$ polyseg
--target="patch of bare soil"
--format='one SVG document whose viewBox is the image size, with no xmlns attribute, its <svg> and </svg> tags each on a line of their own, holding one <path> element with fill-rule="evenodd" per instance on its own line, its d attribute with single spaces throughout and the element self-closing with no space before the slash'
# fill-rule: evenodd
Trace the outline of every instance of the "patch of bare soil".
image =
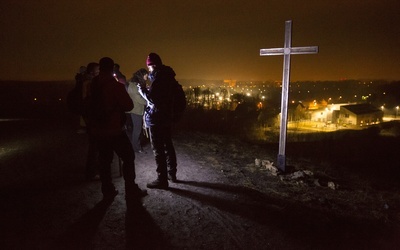
<svg viewBox="0 0 400 250">
<path fill-rule="evenodd" d="M 278 148 L 276 144 L 251 143 L 235 137 L 191 132 L 175 131 L 175 142 L 178 160 L 178 183 L 171 183 L 168 190 L 147 189 L 149 195 L 126 206 L 123 178 L 119 174 L 118 160 L 116 156 L 113 165 L 113 180 L 120 193 L 111 201 L 102 200 L 99 181 L 88 182 L 83 179 L 87 146 L 86 134 L 77 134 L 72 125 L 58 121 L 21 121 L 1 123 L 0 160 L 1 225 L 0 248 L 5 249 L 396 249 L 400 244 L 400 208 L 397 182 L 381 174 L 377 175 L 378 182 L 367 174 L 375 171 L 346 171 L 346 167 L 337 167 L 321 157 L 312 158 L 302 145 L 293 145 L 288 148 L 288 173 L 278 173 L 273 168 Z M 155 165 L 150 146 L 146 144 L 146 154 L 136 154 L 137 183 L 143 188 L 155 178 Z M 354 158 L 351 163 L 357 162 Z"/>
</svg>

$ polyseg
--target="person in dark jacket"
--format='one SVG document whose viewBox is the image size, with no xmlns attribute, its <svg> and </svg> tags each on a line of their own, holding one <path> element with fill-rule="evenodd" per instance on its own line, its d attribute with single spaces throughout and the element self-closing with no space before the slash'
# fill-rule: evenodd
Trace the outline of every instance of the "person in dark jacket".
<svg viewBox="0 0 400 250">
<path fill-rule="evenodd" d="M 82 92 L 83 88 L 83 84 L 86 78 L 87 72 L 87 67 L 85 66 L 80 66 L 79 71 L 75 76 L 75 78 L 76 88 L 81 90 Z M 78 134 L 82 134 L 86 133 L 86 125 L 84 121 L 82 116 L 79 116 L 79 127 L 77 131 Z M 76 103 L 75 101 L 74 103 Z"/>
<path fill-rule="evenodd" d="M 90 181 L 99 179 L 98 168 L 98 151 L 96 147 L 96 145 L 93 141 L 90 135 L 88 137 L 88 149 L 86 165 L 85 176 L 86 180 Z M 92 62 L 87 65 L 86 69 L 85 80 L 83 81 L 82 92 L 82 99 L 86 98 L 89 86 L 93 78 L 97 76 L 99 73 L 99 64 L 95 62 Z M 86 122 L 85 120 L 84 125 L 86 128 Z M 81 118 L 84 120 L 84 117 Z"/>
<path fill-rule="evenodd" d="M 124 130 L 125 120 L 125 112 L 133 109 L 133 103 L 125 89 L 125 86 L 117 81 L 113 76 L 114 61 L 111 58 L 105 57 L 100 60 L 100 74 L 93 79 L 88 89 L 87 120 L 88 132 L 96 144 L 99 152 L 99 171 L 102 184 L 102 193 L 105 198 L 113 198 L 118 192 L 112 182 L 111 175 L 111 165 L 113 158 L 114 152 L 122 159 L 123 165 L 123 175 L 125 182 L 126 200 L 146 195 L 145 190 L 140 190 L 138 186 L 135 182 L 135 154 L 131 144 Z"/>
<path fill-rule="evenodd" d="M 147 106 L 145 112 L 145 121 L 146 125 L 149 129 L 150 135 L 150 139 L 157 167 L 157 179 L 147 184 L 147 188 L 159 188 L 164 189 L 168 188 L 168 179 L 173 182 L 177 181 L 176 175 L 177 171 L 177 160 L 171 134 L 172 122 L 172 103 L 173 99 L 172 90 L 173 85 L 177 83 L 175 77 L 175 72 L 171 67 L 163 65 L 160 56 L 155 53 L 150 53 L 147 58 L 146 63 L 149 70 L 149 79 L 151 83 L 150 87 L 148 88 L 143 84 L 138 85 L 140 94 L 147 100 Z"/>
</svg>

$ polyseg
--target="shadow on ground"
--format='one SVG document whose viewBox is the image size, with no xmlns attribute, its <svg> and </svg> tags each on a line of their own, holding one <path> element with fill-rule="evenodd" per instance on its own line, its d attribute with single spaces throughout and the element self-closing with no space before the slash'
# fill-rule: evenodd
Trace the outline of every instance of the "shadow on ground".
<svg viewBox="0 0 400 250">
<path fill-rule="evenodd" d="M 399 241 L 396 237 L 400 234 L 391 230 L 381 228 L 381 224 L 363 219 L 340 217 L 325 211 L 318 210 L 286 200 L 275 198 L 269 195 L 250 188 L 220 183 L 215 183 L 192 181 L 179 181 L 178 183 L 201 188 L 205 188 L 220 191 L 226 194 L 219 197 L 206 194 L 200 190 L 196 191 L 178 188 L 169 188 L 169 191 L 180 196 L 195 200 L 206 206 L 214 207 L 224 212 L 231 213 L 250 220 L 255 223 L 259 223 L 282 232 L 288 242 L 297 242 L 299 249 L 395 249 Z M 233 195 L 239 195 L 234 199 L 228 199 Z"/>
</svg>

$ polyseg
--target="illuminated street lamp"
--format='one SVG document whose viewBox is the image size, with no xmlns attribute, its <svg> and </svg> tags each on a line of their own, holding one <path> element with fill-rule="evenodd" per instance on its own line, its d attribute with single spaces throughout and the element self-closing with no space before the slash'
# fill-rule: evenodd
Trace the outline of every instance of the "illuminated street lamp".
<svg viewBox="0 0 400 250">
<path fill-rule="evenodd" d="M 397 106 L 396 109 L 396 117 L 397 119 L 399 108 L 399 106 Z"/>
</svg>

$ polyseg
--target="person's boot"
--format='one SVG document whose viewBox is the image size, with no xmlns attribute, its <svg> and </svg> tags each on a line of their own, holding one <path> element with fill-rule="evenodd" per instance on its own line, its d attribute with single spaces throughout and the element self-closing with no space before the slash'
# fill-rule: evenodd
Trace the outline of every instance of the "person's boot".
<svg viewBox="0 0 400 250">
<path fill-rule="evenodd" d="M 125 183 L 126 199 L 135 198 L 141 198 L 147 195 L 147 191 L 145 190 L 140 189 L 138 185 L 135 183 Z"/>
<path fill-rule="evenodd" d="M 155 181 L 147 183 L 147 187 L 149 188 L 166 189 L 168 188 L 168 179 L 166 178 L 162 178 L 159 176 Z"/>
<path fill-rule="evenodd" d="M 141 198 L 147 195 L 147 191 L 145 190 L 140 189 L 136 183 L 132 182 L 127 183 L 126 181 L 125 186 L 125 197 L 126 205 L 128 210 L 134 210 L 139 206 L 141 206 Z"/>
<path fill-rule="evenodd" d="M 169 180 L 174 183 L 178 182 L 177 181 L 177 179 L 176 174 L 168 173 L 168 180 Z"/>
<path fill-rule="evenodd" d="M 114 197 L 118 194 L 118 190 L 116 190 L 113 184 L 109 183 L 107 184 L 102 184 L 102 187 L 103 199 L 107 200 L 110 199 L 114 199 Z"/>
</svg>

